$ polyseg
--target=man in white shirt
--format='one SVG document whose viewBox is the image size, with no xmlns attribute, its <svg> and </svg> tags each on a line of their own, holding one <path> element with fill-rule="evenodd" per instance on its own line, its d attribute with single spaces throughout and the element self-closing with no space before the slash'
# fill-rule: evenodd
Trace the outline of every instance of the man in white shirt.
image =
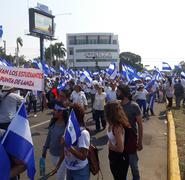
<svg viewBox="0 0 185 180">
<path fill-rule="evenodd" d="M 111 82 L 110 87 L 111 89 L 105 93 L 107 93 L 107 101 L 117 100 L 115 99 L 117 99 L 116 92 L 116 84 L 117 83 Z"/>
<path fill-rule="evenodd" d="M 17 111 L 18 105 L 20 105 L 23 99 L 21 96 L 15 93 L 16 89 L 11 87 L 5 86 L 3 86 L 2 89 L 2 93 L 0 93 L 0 99 L 1 97 L 0 106 L 0 128 L 6 130 L 8 127 L 10 123 L 14 117 Z"/>
<path fill-rule="evenodd" d="M 88 106 L 87 101 L 85 94 L 82 90 L 81 86 L 78 84 L 76 86 L 75 84 L 74 90 L 71 95 L 70 99 L 73 103 L 77 103 L 81 105 L 86 111 L 87 108 L 87 104 Z"/>
</svg>

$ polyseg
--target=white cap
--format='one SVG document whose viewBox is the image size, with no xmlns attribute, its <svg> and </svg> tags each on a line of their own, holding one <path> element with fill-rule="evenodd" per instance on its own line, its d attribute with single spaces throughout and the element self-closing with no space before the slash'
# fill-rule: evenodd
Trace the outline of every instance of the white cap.
<svg viewBox="0 0 185 180">
<path fill-rule="evenodd" d="M 3 86 L 2 89 L 4 91 L 8 91 L 12 89 L 13 89 L 13 87 L 7 86 Z"/>
</svg>

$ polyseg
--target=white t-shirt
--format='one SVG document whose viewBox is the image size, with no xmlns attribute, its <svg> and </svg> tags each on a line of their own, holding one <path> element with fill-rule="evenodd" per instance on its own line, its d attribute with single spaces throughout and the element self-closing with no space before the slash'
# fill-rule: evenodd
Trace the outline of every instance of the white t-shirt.
<svg viewBox="0 0 185 180">
<path fill-rule="evenodd" d="M 148 93 L 148 91 L 144 89 L 143 91 L 136 91 L 136 95 L 134 96 L 136 96 L 136 100 L 140 99 L 141 100 L 146 100 L 146 96 Z"/>
<path fill-rule="evenodd" d="M 83 168 L 88 164 L 88 160 L 87 158 L 84 160 L 83 161 L 77 158 L 71 153 L 65 149 L 65 161 L 67 169 L 74 170 L 78 170 Z M 82 148 L 89 149 L 90 143 L 90 136 L 88 131 L 86 130 L 82 130 L 81 133 L 81 135 L 78 140 L 78 144 L 77 144 L 76 148 Z"/>
<path fill-rule="evenodd" d="M 81 90 L 78 94 L 76 91 L 73 91 L 70 98 L 71 99 L 73 103 L 78 103 L 82 105 L 83 107 L 86 106 L 87 106 L 87 100 L 84 92 L 82 91 Z"/>
<path fill-rule="evenodd" d="M 116 90 L 115 91 L 111 90 L 107 92 L 107 98 L 109 101 L 116 100 L 117 99 Z"/>
<path fill-rule="evenodd" d="M 103 91 L 102 94 L 100 94 L 97 92 L 95 96 L 94 104 L 93 105 L 93 109 L 96 110 L 104 110 L 106 95 L 105 91 L 104 93 Z"/>
<path fill-rule="evenodd" d="M 11 122 L 11 121 L 14 117 L 17 112 L 17 107 L 22 103 L 23 97 L 22 97 L 15 93 L 11 93 L 5 97 L 2 101 L 0 105 L 0 123 L 7 123 Z M 1 94 L 0 92 L 0 96 L 3 98 L 7 93 L 8 92 L 2 92 Z"/>
</svg>

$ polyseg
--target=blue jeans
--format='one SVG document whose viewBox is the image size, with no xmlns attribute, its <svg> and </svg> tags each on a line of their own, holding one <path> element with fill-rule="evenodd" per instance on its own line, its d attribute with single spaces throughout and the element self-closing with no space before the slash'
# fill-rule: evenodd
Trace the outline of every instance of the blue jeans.
<svg viewBox="0 0 185 180">
<path fill-rule="evenodd" d="M 90 172 L 89 165 L 88 163 L 85 167 L 79 170 L 71 170 L 67 169 L 67 180 L 89 180 L 90 178 Z"/>
<path fill-rule="evenodd" d="M 139 170 L 138 165 L 138 161 L 139 159 L 137 153 L 133 154 L 129 154 L 129 164 L 131 169 L 133 180 L 140 180 Z"/>
<path fill-rule="evenodd" d="M 146 114 L 146 100 L 139 99 L 135 101 L 138 103 L 138 104 L 141 110 L 143 107 L 143 116 L 147 115 Z"/>
</svg>

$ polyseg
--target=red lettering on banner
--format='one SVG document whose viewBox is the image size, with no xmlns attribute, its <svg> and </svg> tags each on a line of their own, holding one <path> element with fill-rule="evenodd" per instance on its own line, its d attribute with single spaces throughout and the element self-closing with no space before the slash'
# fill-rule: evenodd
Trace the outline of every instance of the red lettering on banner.
<svg viewBox="0 0 185 180">
<path fill-rule="evenodd" d="M 12 78 L 8 78 L 1 76 L 0 78 L 0 82 L 7 83 L 14 83 L 14 79 Z"/>
<path fill-rule="evenodd" d="M 0 70 L 0 74 L 8 74 L 9 72 L 10 71 L 2 68 Z"/>
</svg>

